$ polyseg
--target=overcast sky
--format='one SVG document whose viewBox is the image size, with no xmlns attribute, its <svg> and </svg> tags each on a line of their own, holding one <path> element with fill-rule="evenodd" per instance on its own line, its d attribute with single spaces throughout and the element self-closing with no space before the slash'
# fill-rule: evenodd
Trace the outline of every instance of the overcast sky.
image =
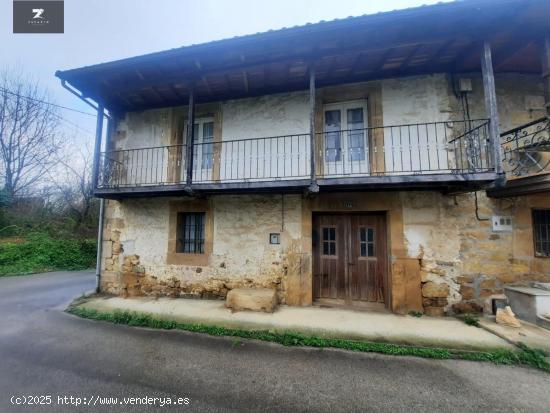
<svg viewBox="0 0 550 413">
<path fill-rule="evenodd" d="M 431 0 L 313 0 L 148 0 L 65 0 L 65 34 L 12 34 L 12 0 L 0 0 L 0 68 L 17 66 L 43 83 L 57 103 L 89 112 L 93 110 L 62 88 L 54 74 L 56 70 L 73 68 L 178 47 L 247 34 L 314 22 L 436 3 Z M 62 114 L 68 121 L 76 123 L 83 129 L 93 132 L 95 126 L 93 118 L 63 110 Z"/>
</svg>

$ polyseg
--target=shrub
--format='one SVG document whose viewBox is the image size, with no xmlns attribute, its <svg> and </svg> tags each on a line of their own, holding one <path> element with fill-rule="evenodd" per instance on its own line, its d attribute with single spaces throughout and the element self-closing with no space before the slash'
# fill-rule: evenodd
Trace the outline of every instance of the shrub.
<svg viewBox="0 0 550 413">
<path fill-rule="evenodd" d="M 88 268 L 95 266 L 96 250 L 96 241 L 91 239 L 81 239 L 55 238 L 46 233 L 35 232 L 28 234 L 24 242 L 0 244 L 0 275 L 11 275 L 60 270 L 76 270 Z"/>
<path fill-rule="evenodd" d="M 479 327 L 479 320 L 477 316 L 472 314 L 465 314 L 463 319 L 466 324 L 472 326 Z"/>
</svg>

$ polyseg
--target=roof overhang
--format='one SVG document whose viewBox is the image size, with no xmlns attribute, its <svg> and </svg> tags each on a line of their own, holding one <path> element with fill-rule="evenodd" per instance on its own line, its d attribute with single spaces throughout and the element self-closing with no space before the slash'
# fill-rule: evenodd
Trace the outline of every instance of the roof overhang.
<svg viewBox="0 0 550 413">
<path fill-rule="evenodd" d="M 481 41 L 491 41 L 495 72 L 541 73 L 538 44 L 549 31 L 550 0 L 470 0 L 453 2 L 331 21 L 245 36 L 185 47 L 69 70 L 56 72 L 56 76 L 87 96 L 115 111 L 127 111 L 186 104 L 190 90 L 194 89 L 196 102 L 208 102 L 304 89 L 308 88 L 310 67 L 315 69 L 317 86 L 428 73 L 479 71 L 479 54 Z"/>
</svg>

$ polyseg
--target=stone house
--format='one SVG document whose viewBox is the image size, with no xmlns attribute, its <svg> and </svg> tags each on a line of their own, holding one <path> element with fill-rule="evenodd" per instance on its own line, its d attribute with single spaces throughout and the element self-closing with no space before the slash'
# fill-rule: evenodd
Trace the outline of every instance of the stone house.
<svg viewBox="0 0 550 413">
<path fill-rule="evenodd" d="M 222 298 L 235 287 L 266 287 L 276 289 L 280 302 L 295 306 L 342 305 L 404 313 L 419 310 L 431 315 L 478 311 L 507 284 L 550 281 L 550 194 L 548 119 L 550 108 L 550 2 L 536 0 L 476 1 L 453 2 L 312 24 L 190 46 L 56 73 L 66 88 L 98 109 L 94 178 L 96 196 L 103 200 L 99 275 L 101 292 L 125 295 Z"/>
</svg>

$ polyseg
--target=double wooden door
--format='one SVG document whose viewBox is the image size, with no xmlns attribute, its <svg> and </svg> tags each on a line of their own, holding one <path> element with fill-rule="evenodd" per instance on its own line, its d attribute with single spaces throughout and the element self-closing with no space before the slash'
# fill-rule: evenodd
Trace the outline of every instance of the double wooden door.
<svg viewBox="0 0 550 413">
<path fill-rule="evenodd" d="M 353 304 L 355 302 L 372 303 L 387 303 L 388 299 L 387 274 L 387 250 L 386 217 L 383 213 L 370 213 L 368 214 L 321 214 L 313 216 L 313 253 L 314 257 L 313 274 L 313 298 L 317 300 L 333 299 L 335 303 Z"/>
</svg>

